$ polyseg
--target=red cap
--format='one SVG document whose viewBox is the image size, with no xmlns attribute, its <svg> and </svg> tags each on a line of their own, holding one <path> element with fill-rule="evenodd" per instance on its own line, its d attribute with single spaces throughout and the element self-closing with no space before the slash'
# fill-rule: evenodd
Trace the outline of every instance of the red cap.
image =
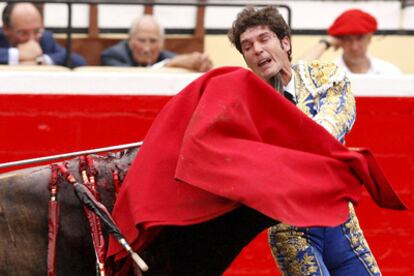
<svg viewBox="0 0 414 276">
<path fill-rule="evenodd" d="M 354 35 L 363 34 L 367 34 L 375 32 L 377 29 L 377 20 L 371 15 L 358 9 L 352 9 L 347 11 L 346 11 L 339 16 L 330 27 L 328 30 L 328 34 L 332 36 Z"/>
</svg>

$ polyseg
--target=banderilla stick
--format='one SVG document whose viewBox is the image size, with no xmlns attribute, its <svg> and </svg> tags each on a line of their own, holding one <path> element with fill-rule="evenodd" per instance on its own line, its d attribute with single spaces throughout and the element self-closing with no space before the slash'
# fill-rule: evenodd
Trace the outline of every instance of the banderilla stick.
<svg viewBox="0 0 414 276">
<path fill-rule="evenodd" d="M 96 214 L 107 227 L 107 230 L 130 255 L 134 261 L 143 272 L 147 271 L 148 267 L 144 260 L 135 252 L 133 250 L 124 237 L 109 212 L 104 205 L 97 201 L 95 197 L 86 186 L 79 184 L 75 178 L 67 169 L 63 164 L 58 164 L 58 168 L 62 174 L 66 179 L 73 187 L 76 195 L 83 205 Z"/>
<path fill-rule="evenodd" d="M 0 169 L 8 168 L 10 167 L 26 165 L 38 163 L 42 162 L 46 162 L 60 160 L 72 157 L 75 157 L 83 155 L 93 154 L 112 151 L 121 150 L 142 146 L 143 142 L 142 141 L 133 143 L 114 146 L 99 148 L 82 151 L 73 152 L 55 155 L 48 156 L 29 159 L 22 160 L 3 163 L 0 164 Z"/>
</svg>

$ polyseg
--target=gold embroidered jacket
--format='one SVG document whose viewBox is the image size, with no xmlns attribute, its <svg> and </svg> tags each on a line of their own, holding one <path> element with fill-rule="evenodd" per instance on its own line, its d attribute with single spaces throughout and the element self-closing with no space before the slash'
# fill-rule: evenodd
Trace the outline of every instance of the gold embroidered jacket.
<svg viewBox="0 0 414 276">
<path fill-rule="evenodd" d="M 334 63 L 326 63 L 318 61 L 314 61 L 307 63 L 301 61 L 293 66 L 295 86 L 297 102 L 297 107 L 323 127 L 340 141 L 344 143 L 344 137 L 351 129 L 355 120 L 356 111 L 355 100 L 352 94 L 350 83 L 343 69 L 338 68 Z"/>
</svg>

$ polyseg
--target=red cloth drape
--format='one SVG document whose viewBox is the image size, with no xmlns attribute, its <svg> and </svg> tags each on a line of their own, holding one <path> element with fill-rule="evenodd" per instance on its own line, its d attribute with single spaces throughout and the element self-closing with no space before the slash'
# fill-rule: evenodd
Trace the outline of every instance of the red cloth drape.
<svg viewBox="0 0 414 276">
<path fill-rule="evenodd" d="M 207 73 L 190 84 L 167 104 L 157 117 L 147 135 L 136 159 L 132 165 L 115 204 L 113 215 L 129 242 L 133 243 L 134 248 L 139 250 L 160 225 L 187 225 L 202 222 L 221 215 L 243 204 L 279 221 L 298 226 L 333 226 L 342 223 L 348 215 L 348 201 L 358 202 L 361 191 L 361 184 L 365 184 L 379 206 L 397 209 L 405 208 L 392 190 L 369 151 L 358 152 L 349 150 L 326 131 L 276 92 L 272 87 L 247 70 L 235 67 L 223 67 Z M 122 257 L 121 248 L 111 241 L 108 256 Z"/>
</svg>

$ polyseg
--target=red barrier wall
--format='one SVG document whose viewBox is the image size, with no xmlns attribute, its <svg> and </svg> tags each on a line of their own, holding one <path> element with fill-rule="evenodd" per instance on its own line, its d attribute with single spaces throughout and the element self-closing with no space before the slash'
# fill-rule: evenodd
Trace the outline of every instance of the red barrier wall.
<svg viewBox="0 0 414 276">
<path fill-rule="evenodd" d="M 172 96 L 132 96 L 46 95 L 0 95 L 0 162 L 24 159 L 100 147 L 134 142 L 142 140 L 151 123 L 158 112 Z"/>
<path fill-rule="evenodd" d="M 171 98 L 167 96 L 121 96 L 37 95 L 0 95 L 0 162 L 4 162 L 86 149 L 134 142 L 142 140 L 152 121 L 161 108 Z M 382 97 L 384 98 L 357 97 L 357 122 L 347 140 L 347 146 L 368 147 L 374 152 L 387 176 L 399 194 L 409 207 L 414 207 L 414 98 Z M 361 205 L 356 208 L 360 221 L 372 250 L 375 255 L 384 275 L 411 275 L 414 270 L 414 238 L 414 211 L 398 212 L 379 209 L 365 193 Z M 278 275 L 277 269 L 269 252 L 265 233 L 261 233 L 240 255 L 226 273 L 225 276 L 242 275 Z"/>
</svg>

